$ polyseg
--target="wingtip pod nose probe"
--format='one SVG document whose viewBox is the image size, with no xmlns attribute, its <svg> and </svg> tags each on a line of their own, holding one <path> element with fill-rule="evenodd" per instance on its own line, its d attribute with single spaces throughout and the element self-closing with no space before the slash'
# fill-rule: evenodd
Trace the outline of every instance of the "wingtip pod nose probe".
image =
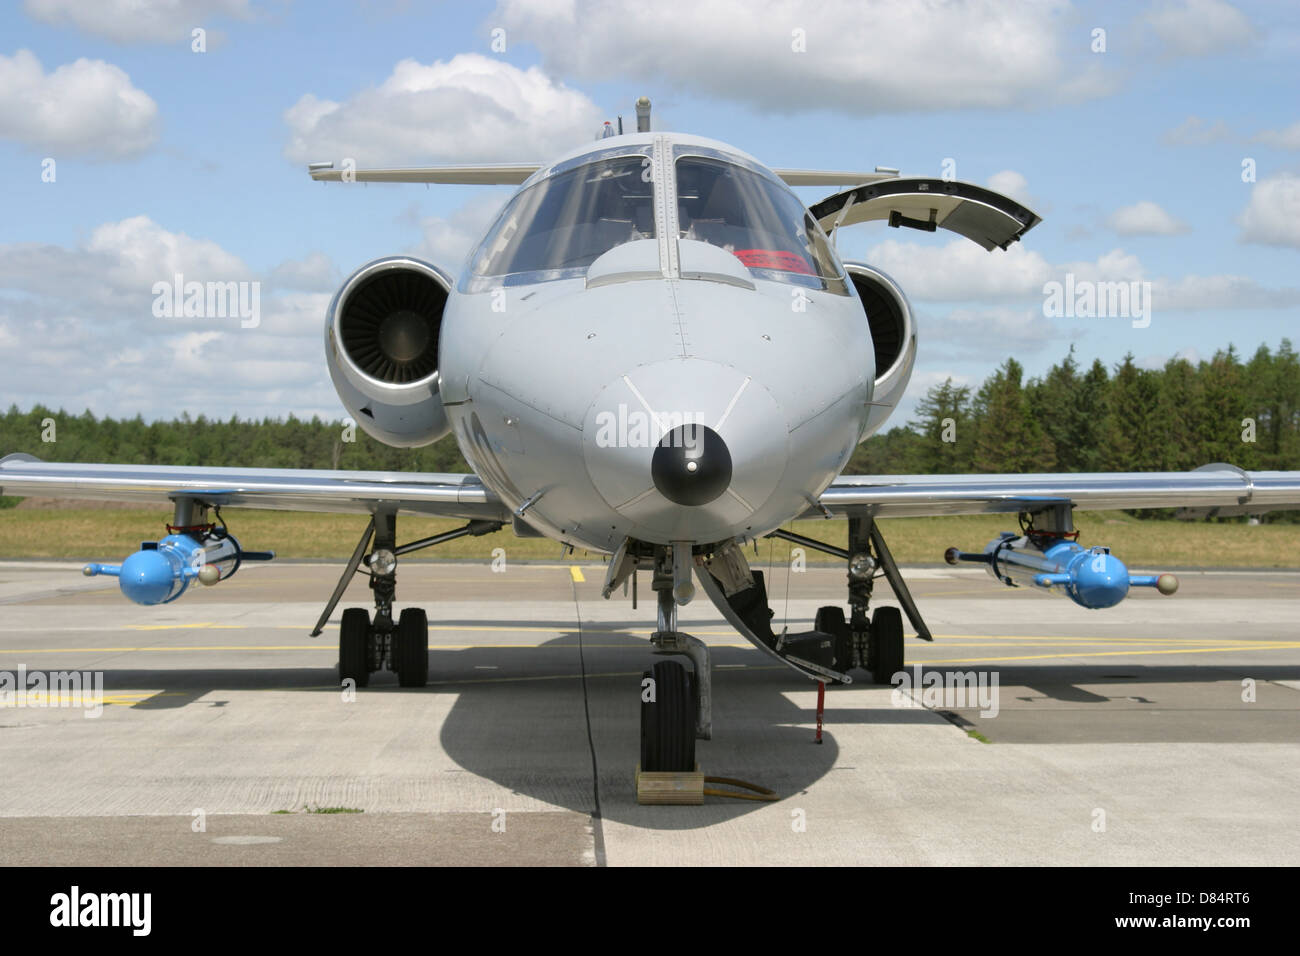
<svg viewBox="0 0 1300 956">
<path fill-rule="evenodd" d="M 1179 581 L 1173 574 L 1131 575 L 1123 562 L 1103 547 L 1083 548 L 1076 541 L 1062 536 L 1035 534 L 1019 536 L 1005 531 L 999 538 L 991 541 L 981 553 L 963 552 L 956 548 L 947 548 L 944 559 L 952 566 L 965 561 L 984 564 L 995 578 L 1009 586 L 1033 586 L 1049 590 L 1058 588 L 1081 607 L 1097 609 L 1115 606 L 1126 597 L 1131 587 L 1152 587 L 1165 596 L 1177 592 Z"/>
</svg>

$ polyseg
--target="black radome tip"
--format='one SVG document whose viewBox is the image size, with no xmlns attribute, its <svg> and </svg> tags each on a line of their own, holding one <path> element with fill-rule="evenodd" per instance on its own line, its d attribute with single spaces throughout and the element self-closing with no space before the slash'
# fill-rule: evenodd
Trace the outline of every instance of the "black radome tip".
<svg viewBox="0 0 1300 956">
<path fill-rule="evenodd" d="M 667 499 L 677 504 L 691 506 L 708 504 L 723 494 L 729 486 L 732 478 L 732 459 L 726 444 L 712 428 L 697 424 L 686 424 L 673 429 L 664 436 L 654 451 L 651 464 L 652 479 L 657 490 Z"/>
</svg>

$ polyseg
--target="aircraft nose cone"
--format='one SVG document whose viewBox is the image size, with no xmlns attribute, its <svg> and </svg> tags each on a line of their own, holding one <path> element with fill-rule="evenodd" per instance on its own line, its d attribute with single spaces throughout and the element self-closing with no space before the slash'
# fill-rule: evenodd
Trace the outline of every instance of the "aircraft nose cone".
<svg viewBox="0 0 1300 956">
<path fill-rule="evenodd" d="M 624 523 L 614 528 L 643 541 L 662 543 L 670 541 L 714 542 L 731 538 L 770 520 L 764 510 L 783 480 L 790 457 L 790 433 L 782 410 L 764 384 L 737 368 L 700 358 L 678 358 L 640 365 L 615 378 L 597 393 L 585 417 L 582 435 L 584 464 L 594 489 Z"/>
<path fill-rule="evenodd" d="M 655 449 L 651 461 L 651 475 L 655 488 L 668 500 L 680 505 L 699 506 L 714 501 L 726 491 L 732 479 L 732 458 L 725 442 L 713 429 L 701 424 L 685 424 L 677 427 L 665 434 Z"/>
</svg>

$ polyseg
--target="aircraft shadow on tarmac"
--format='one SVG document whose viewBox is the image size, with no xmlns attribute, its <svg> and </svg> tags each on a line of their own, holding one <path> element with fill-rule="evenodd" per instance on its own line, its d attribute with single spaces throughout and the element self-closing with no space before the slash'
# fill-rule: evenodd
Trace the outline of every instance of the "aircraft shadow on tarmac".
<svg viewBox="0 0 1300 956">
<path fill-rule="evenodd" d="M 752 801 L 709 798 L 704 808 L 641 807 L 635 801 L 634 771 L 639 759 L 639 677 L 656 660 L 638 626 L 600 623 L 535 646 L 481 645 L 431 650 L 429 686 L 420 690 L 398 688 L 394 676 L 381 671 L 360 694 L 456 694 L 456 699 L 439 731 L 442 750 L 465 770 L 520 794 L 585 814 L 594 810 L 593 763 L 597 777 L 603 818 L 649 828 L 690 829 L 741 816 L 763 805 Z M 1300 679 L 1300 666 L 1284 665 L 1244 668 L 1236 665 L 1146 666 L 1112 662 L 1098 665 L 1067 665 L 1002 671 L 1003 706 L 1032 697 L 1070 705 L 1071 710 L 1037 715 L 1018 711 L 1019 722 L 973 719 L 973 726 L 997 743 L 1070 743 L 1093 736 L 1079 731 L 1081 717 L 1096 720 L 1103 740 L 1109 723 L 1121 742 L 1220 740 L 1223 713 L 1233 719 L 1232 741 L 1295 741 L 1295 709 L 1224 710 L 1189 685 L 1239 680 L 1246 673 L 1260 683 Z M 828 686 L 824 744 L 813 743 L 814 710 L 796 706 L 786 694 L 815 692 L 815 686 L 753 649 L 714 647 L 714 738 L 697 744 L 697 760 L 705 773 L 751 781 L 774 790 L 782 799 L 796 796 L 833 770 L 858 769 L 841 765 L 835 728 L 853 725 L 929 724 L 943 729 L 943 718 L 922 708 L 862 708 L 836 703 L 842 689 Z M 105 672 L 105 689 L 147 686 L 166 689 L 133 705 L 137 709 L 168 709 L 193 705 L 226 706 L 226 702 L 206 697 L 221 690 L 273 689 L 338 694 L 332 658 L 330 667 L 226 669 L 136 669 Z M 1133 725 L 1131 712 L 1112 721 L 1101 710 L 1117 703 L 1166 708 L 1170 721 Z M 1187 694 L 1205 708 L 1202 722 L 1187 720 Z M 1134 696 L 1133 685 L 1156 685 L 1160 691 L 1150 697 Z M 1276 692 L 1300 693 L 1280 686 Z"/>
<path fill-rule="evenodd" d="M 652 828 L 692 829 L 750 813 L 763 805 L 759 802 L 708 797 L 705 807 L 643 807 L 636 804 L 635 771 L 639 761 L 640 680 L 658 658 L 650 653 L 646 638 L 604 626 L 582 631 L 582 655 L 586 670 L 585 695 L 579 679 L 561 693 L 550 675 L 579 675 L 578 632 L 566 632 L 535 649 L 476 648 L 457 653 L 457 670 L 480 676 L 454 686 L 459 695 L 440 732 L 444 751 L 465 769 L 517 792 L 586 813 L 593 809 L 593 762 L 598 776 L 602 817 L 609 820 Z M 783 692 L 814 692 L 816 686 L 769 658 L 746 648 L 713 648 L 713 740 L 697 741 L 696 760 L 706 774 L 743 779 L 768 788 L 784 798 L 804 791 L 836 766 L 840 753 L 834 734 L 826 730 L 821 746 L 814 743 L 815 711 L 796 706 Z M 552 787 L 533 759 L 521 763 L 511 753 L 544 754 L 556 735 L 563 736 L 565 752 L 555 757 L 583 775 L 584 789 L 574 792 Z M 900 711 L 873 711 L 873 718 L 883 722 L 920 722 L 924 713 Z M 500 678 L 482 678 L 484 667 L 497 667 Z M 557 662 L 538 661 L 539 654 L 555 654 Z M 591 744 L 587 736 L 587 712 L 590 716 Z M 494 727 L 485 742 L 483 726 Z"/>
</svg>

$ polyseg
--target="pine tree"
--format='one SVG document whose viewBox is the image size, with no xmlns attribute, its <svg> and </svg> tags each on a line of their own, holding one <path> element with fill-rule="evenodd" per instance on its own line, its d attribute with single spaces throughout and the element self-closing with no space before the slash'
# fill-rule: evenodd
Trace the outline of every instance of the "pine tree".
<svg viewBox="0 0 1300 956">
<path fill-rule="evenodd" d="M 1056 457 L 1052 441 L 1032 413 L 1028 396 L 1022 385 L 1023 367 L 1013 358 L 1009 358 L 982 386 L 975 400 L 975 415 L 977 419 L 972 465 L 975 471 L 985 473 L 1014 472 L 1044 472 L 1054 468 Z"/>
<path fill-rule="evenodd" d="M 932 386 L 917 404 L 917 419 L 909 423 L 908 428 L 921 438 L 916 447 L 916 459 L 913 464 L 916 473 L 935 474 L 965 473 L 969 470 L 974 444 L 974 430 L 971 416 L 969 387 L 955 385 L 949 376 L 943 383 Z"/>
</svg>

